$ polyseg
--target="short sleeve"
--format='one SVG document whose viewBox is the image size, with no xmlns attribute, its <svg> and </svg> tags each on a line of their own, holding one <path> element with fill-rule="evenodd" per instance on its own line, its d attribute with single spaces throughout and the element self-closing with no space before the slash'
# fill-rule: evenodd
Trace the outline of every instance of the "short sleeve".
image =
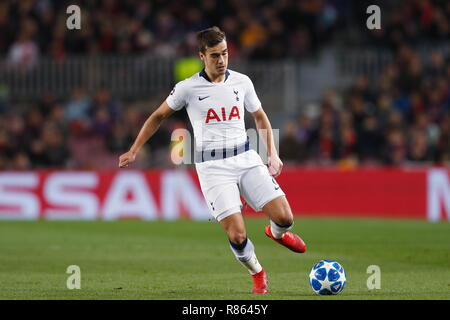
<svg viewBox="0 0 450 320">
<path fill-rule="evenodd" d="M 246 77 L 246 88 L 244 101 L 244 105 L 247 111 L 252 112 L 254 112 L 261 108 L 261 103 L 257 95 L 253 84 L 250 78 Z"/>
<path fill-rule="evenodd" d="M 170 108 L 176 111 L 180 110 L 184 107 L 186 106 L 188 99 L 184 81 L 180 81 L 182 82 L 177 83 L 172 90 L 166 100 L 167 103 Z"/>
</svg>

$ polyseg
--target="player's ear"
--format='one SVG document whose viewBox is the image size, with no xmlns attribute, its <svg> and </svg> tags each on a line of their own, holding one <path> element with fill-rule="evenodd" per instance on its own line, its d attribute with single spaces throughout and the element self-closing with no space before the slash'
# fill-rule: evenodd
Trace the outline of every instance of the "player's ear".
<svg viewBox="0 0 450 320">
<path fill-rule="evenodd" d="M 198 53 L 201 60 L 204 61 L 204 55 L 200 50 Z"/>
</svg>

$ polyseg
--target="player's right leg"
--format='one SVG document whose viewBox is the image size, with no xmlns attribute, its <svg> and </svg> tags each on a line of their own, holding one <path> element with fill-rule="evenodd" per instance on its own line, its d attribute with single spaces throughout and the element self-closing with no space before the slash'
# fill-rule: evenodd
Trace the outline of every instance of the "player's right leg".
<svg viewBox="0 0 450 320">
<path fill-rule="evenodd" d="M 256 256 L 253 243 L 251 241 L 246 235 L 245 225 L 243 217 L 240 211 L 226 217 L 219 222 L 225 231 L 228 237 L 231 249 L 239 262 L 245 267 L 246 267 L 252 276 L 254 285 L 253 288 L 252 293 L 268 293 L 268 281 L 265 273 Z"/>
<path fill-rule="evenodd" d="M 228 236 L 230 247 L 237 260 L 246 268 L 252 276 L 254 284 L 253 293 L 268 293 L 267 284 L 267 279 L 263 270 L 256 257 L 253 243 L 247 238 L 244 221 L 241 212 L 242 203 L 240 197 L 240 192 L 237 183 L 238 180 L 234 168 L 233 163 L 227 164 L 220 160 L 215 160 L 196 164 L 196 168 L 198 173 L 201 189 L 211 214 L 221 225 Z"/>
</svg>

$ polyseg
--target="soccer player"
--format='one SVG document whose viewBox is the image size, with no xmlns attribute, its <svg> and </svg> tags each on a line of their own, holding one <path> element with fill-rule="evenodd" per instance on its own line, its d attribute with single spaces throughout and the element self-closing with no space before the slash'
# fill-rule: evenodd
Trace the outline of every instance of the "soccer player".
<svg viewBox="0 0 450 320">
<path fill-rule="evenodd" d="M 271 125 L 256 94 L 253 84 L 248 76 L 228 69 L 228 52 L 225 34 L 217 26 L 198 32 L 197 37 L 200 57 L 204 64 L 204 70 L 176 84 L 169 96 L 149 117 L 144 124 L 129 151 L 119 157 L 119 168 L 126 167 L 134 161 L 140 149 L 159 127 L 163 120 L 185 106 L 194 131 L 195 143 L 195 164 L 202 192 L 212 215 L 222 226 L 228 237 L 232 252 L 253 277 L 253 293 L 269 293 L 268 282 L 264 269 L 258 261 L 252 241 L 248 238 L 242 213 L 241 195 L 250 206 L 257 211 L 262 210 L 270 219 L 270 224 L 265 227 L 266 236 L 295 252 L 302 253 L 306 251 L 306 245 L 300 237 L 288 231 L 293 227 L 293 215 L 285 195 L 275 179 L 281 172 L 283 164 L 277 153 L 273 138 Z M 267 168 L 256 151 L 250 149 L 245 129 L 244 116 L 245 109 L 251 113 L 254 119 L 260 136 L 264 141 L 268 154 Z"/>
</svg>

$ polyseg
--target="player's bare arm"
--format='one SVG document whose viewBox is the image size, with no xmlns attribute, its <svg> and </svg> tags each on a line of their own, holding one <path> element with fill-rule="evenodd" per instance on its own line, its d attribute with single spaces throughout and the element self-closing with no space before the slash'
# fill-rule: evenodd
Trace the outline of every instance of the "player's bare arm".
<svg viewBox="0 0 450 320">
<path fill-rule="evenodd" d="M 272 128 L 269 120 L 266 114 L 262 108 L 259 108 L 258 110 L 252 113 L 252 115 L 254 118 L 258 132 L 265 145 L 266 149 L 268 153 L 268 165 L 269 171 L 272 176 L 276 177 L 280 175 L 283 167 L 283 164 L 278 155 L 275 145 L 272 132 Z"/>
<path fill-rule="evenodd" d="M 141 148 L 151 137 L 157 131 L 164 119 L 165 119 L 171 115 L 175 111 L 169 107 L 166 101 L 164 101 L 157 110 L 154 111 L 145 122 L 140 131 L 129 151 L 123 154 L 119 158 L 119 168 L 127 167 L 130 163 L 134 162 L 137 154 Z"/>
</svg>

